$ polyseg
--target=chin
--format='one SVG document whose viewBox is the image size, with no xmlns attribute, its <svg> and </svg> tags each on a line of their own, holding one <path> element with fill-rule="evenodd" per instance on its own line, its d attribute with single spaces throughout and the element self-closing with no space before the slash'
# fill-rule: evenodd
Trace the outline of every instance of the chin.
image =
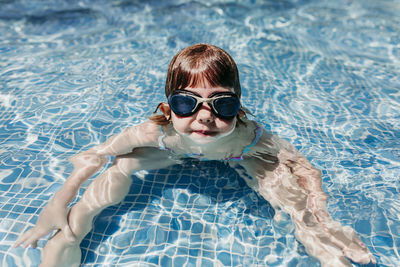
<svg viewBox="0 0 400 267">
<path fill-rule="evenodd" d="M 194 143 L 203 145 L 212 143 L 216 141 L 218 139 L 218 135 L 216 136 L 204 136 L 196 134 L 192 134 L 188 136 Z"/>
</svg>

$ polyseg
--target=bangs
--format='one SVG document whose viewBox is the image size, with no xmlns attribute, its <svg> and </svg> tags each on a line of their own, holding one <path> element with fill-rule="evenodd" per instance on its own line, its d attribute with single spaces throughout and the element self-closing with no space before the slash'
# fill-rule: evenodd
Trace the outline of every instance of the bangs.
<svg viewBox="0 0 400 267">
<path fill-rule="evenodd" d="M 213 87 L 221 87 L 228 88 L 234 90 L 235 85 L 234 80 L 234 76 L 230 71 L 222 69 L 216 68 L 213 66 L 208 66 L 208 68 L 204 68 L 200 70 L 191 68 L 191 69 L 182 68 L 177 70 L 177 80 L 176 78 L 177 83 L 175 84 L 174 88 L 179 89 L 183 89 L 189 87 L 201 87 L 205 85 L 203 84 L 208 84 Z"/>
</svg>

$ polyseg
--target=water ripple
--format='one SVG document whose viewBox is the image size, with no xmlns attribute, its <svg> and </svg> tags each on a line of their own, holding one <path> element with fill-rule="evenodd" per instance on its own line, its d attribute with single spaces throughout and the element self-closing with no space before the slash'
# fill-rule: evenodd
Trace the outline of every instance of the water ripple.
<svg viewBox="0 0 400 267">
<path fill-rule="evenodd" d="M 144 121 L 159 102 L 164 101 L 164 82 L 169 60 L 180 49 L 196 42 L 208 42 L 223 47 L 236 59 L 240 70 L 244 104 L 266 128 L 294 143 L 315 165 L 323 170 L 324 189 L 329 195 L 329 210 L 336 219 L 355 228 L 379 261 L 380 266 L 399 266 L 399 207 L 398 198 L 400 158 L 398 141 L 400 137 L 400 37 L 400 7 L 396 1 L 346 1 L 204 1 L 103 1 L 24 1 L 0 1 L 0 189 L 2 222 L 0 232 L 6 245 L 0 249 L 0 263 L 5 266 L 37 266 L 39 257 L 38 250 L 11 250 L 9 246 L 26 227 L 26 222 L 34 223 L 41 208 L 72 170 L 67 157 L 101 142 L 128 126 Z M 122 266 L 134 262 L 151 266 L 199 265 L 203 266 L 284 265 L 319 266 L 294 238 L 293 226 L 288 218 L 278 225 L 271 220 L 271 208 L 245 186 L 239 178 L 222 165 L 201 163 L 199 170 L 188 163 L 183 166 L 144 175 L 145 182 L 133 176 L 135 185 L 123 204 L 108 208 L 96 221 L 97 226 L 83 242 L 85 266 L 93 266 L 101 262 Z"/>
</svg>

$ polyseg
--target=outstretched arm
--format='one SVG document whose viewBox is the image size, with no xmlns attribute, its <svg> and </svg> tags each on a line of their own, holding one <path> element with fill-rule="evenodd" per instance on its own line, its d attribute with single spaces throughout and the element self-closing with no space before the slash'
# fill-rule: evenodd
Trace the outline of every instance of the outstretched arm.
<svg viewBox="0 0 400 267">
<path fill-rule="evenodd" d="M 320 260 L 323 266 L 352 266 L 346 258 L 361 263 L 375 263 L 375 259 L 358 237 L 354 230 L 333 220 L 326 210 L 326 202 L 327 196 L 321 188 L 321 178 L 320 171 L 314 168 L 304 157 L 285 141 L 265 134 L 249 156 L 245 157 L 245 161 L 239 162 L 249 175 L 255 178 L 250 184 L 277 210 L 281 210 L 289 214 L 295 226 L 295 236 L 306 248 L 307 252 Z M 279 220 L 279 211 L 275 217 Z"/>
<path fill-rule="evenodd" d="M 104 143 L 94 147 L 87 151 L 78 154 L 70 158 L 74 168 L 72 173 L 61 188 L 51 199 L 41 212 L 35 226 L 26 232 L 15 242 L 14 247 L 21 245 L 25 248 L 29 246 L 33 247 L 37 247 L 37 240 L 55 230 L 60 229 L 71 242 L 75 239 L 67 220 L 68 209 L 68 205 L 75 197 L 81 185 L 98 171 L 107 161 L 106 156 L 114 156 L 127 154 L 131 152 L 134 148 L 148 146 L 146 147 L 156 146 L 159 133 L 157 128 L 158 126 L 151 122 L 144 122 L 146 123 L 131 127 L 112 137 Z"/>
<path fill-rule="evenodd" d="M 338 257 L 344 256 L 352 261 L 364 264 L 369 263 L 376 263 L 375 259 L 353 229 L 348 226 L 343 226 L 338 222 L 334 221 L 327 211 L 326 205 L 326 201 L 328 197 L 322 189 L 322 181 L 320 171 L 315 168 L 302 156 L 298 156 L 293 159 L 288 159 L 283 163 L 289 171 L 297 180 L 297 184 L 304 190 L 306 195 L 305 212 L 303 212 L 303 218 L 296 218 L 300 224 L 304 223 L 306 224 L 310 222 L 315 225 L 316 231 L 314 231 L 316 234 L 322 231 L 322 235 L 316 235 L 319 242 L 324 244 L 328 250 L 331 247 L 339 248 L 342 253 Z M 302 237 L 298 239 L 306 239 L 310 236 L 307 235 L 310 227 L 303 227 L 304 232 L 298 231 L 298 235 L 305 235 Z M 311 247 L 310 250 L 314 249 L 316 256 L 320 254 L 319 250 Z M 324 236 L 330 239 L 324 240 Z M 321 261 L 321 256 L 317 256 Z M 309 220 L 306 216 L 310 216 Z"/>
</svg>

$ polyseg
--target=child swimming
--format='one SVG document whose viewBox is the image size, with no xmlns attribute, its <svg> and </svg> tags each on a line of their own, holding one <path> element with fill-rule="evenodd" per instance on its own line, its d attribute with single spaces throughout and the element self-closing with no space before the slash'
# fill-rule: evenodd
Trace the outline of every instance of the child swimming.
<svg viewBox="0 0 400 267">
<path fill-rule="evenodd" d="M 41 212 L 35 226 L 23 234 L 13 246 L 36 247 L 39 239 L 54 230 L 58 230 L 44 247 L 41 266 L 79 266 L 81 254 L 79 245 L 87 233 L 91 230 L 93 218 L 108 206 L 117 204 L 125 198 L 132 183 L 131 174 L 136 171 L 164 168 L 174 164 L 179 164 L 182 159 L 188 157 L 203 160 L 222 160 L 237 170 L 250 186 L 269 202 L 276 209 L 274 220 L 279 220 L 282 212 L 289 214 L 295 226 L 295 237 L 305 246 L 308 253 L 318 259 L 322 266 L 352 266 L 348 259 L 358 263 L 376 263 L 373 256 L 351 228 L 334 221 L 327 212 L 326 204 L 327 196 L 322 189 L 320 172 L 311 165 L 291 144 L 271 134 L 246 116 L 248 112 L 240 103 L 241 91 L 238 69 L 232 57 L 225 51 L 215 46 L 207 44 L 197 44 L 186 48 L 175 55 L 169 65 L 165 89 L 167 103 L 160 103 L 157 107 L 163 114 L 154 115 L 146 122 L 129 128 L 105 142 L 75 156 L 70 159 L 74 166 L 74 170 L 62 187 L 51 199 Z M 81 185 L 101 168 L 107 161 L 106 156 L 116 156 L 112 166 L 93 181 L 78 202 L 68 212 L 68 205 L 75 197 Z"/>
</svg>

